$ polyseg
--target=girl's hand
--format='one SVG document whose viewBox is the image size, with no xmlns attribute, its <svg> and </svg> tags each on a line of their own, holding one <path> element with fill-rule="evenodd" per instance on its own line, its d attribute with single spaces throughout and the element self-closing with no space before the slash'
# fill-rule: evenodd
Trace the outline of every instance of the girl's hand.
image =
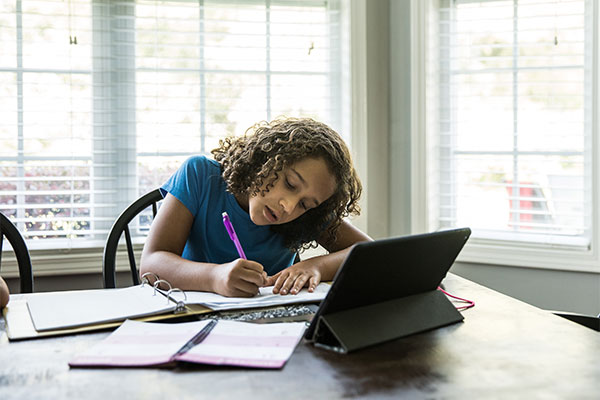
<svg viewBox="0 0 600 400">
<path fill-rule="evenodd" d="M 293 265 L 272 276 L 268 277 L 266 282 L 266 286 L 274 285 L 273 293 L 282 295 L 291 294 L 297 294 L 303 287 L 307 286 L 309 292 L 313 292 L 321 280 L 321 273 L 317 265 L 314 261 L 308 260 Z"/>
<path fill-rule="evenodd" d="M 215 266 L 213 276 L 213 291 L 224 296 L 231 297 L 250 297 L 255 296 L 258 292 L 260 287 L 265 286 L 267 278 L 262 265 L 256 262 L 242 259 L 237 259 L 232 262 Z"/>
</svg>

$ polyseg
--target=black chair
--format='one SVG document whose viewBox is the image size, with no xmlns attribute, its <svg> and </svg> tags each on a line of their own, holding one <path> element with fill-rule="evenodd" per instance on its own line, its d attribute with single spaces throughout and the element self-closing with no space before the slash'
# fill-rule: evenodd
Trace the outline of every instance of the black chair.
<svg viewBox="0 0 600 400">
<path fill-rule="evenodd" d="M 120 238 L 123 233 L 125 234 L 126 244 L 131 274 L 134 285 L 138 285 L 140 282 L 138 269 L 136 264 L 131 236 L 129 228 L 129 223 L 148 207 L 152 206 L 152 217 L 155 218 L 158 208 L 158 204 L 163 198 L 159 189 L 155 189 L 139 198 L 124 210 L 114 223 L 108 235 L 104 249 L 103 260 L 103 279 L 105 288 L 116 288 L 116 258 L 117 250 Z"/>
<path fill-rule="evenodd" d="M 575 313 L 566 312 L 562 311 L 553 311 L 554 314 L 572 321 L 589 328 L 594 330 L 600 332 L 600 314 L 597 316 L 587 315 Z"/>
<path fill-rule="evenodd" d="M 12 247 L 15 254 L 19 270 L 20 284 L 20 293 L 33 293 L 33 277 L 32 266 L 29 252 L 23 237 L 16 227 L 4 214 L 0 212 L 0 264 L 1 266 L 1 261 L 3 242 L 4 237 L 6 237 Z"/>
</svg>

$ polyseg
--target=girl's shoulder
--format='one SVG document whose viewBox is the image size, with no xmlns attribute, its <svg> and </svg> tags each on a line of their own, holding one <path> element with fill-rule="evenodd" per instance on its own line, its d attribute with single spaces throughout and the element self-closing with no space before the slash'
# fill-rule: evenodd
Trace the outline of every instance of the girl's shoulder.
<svg viewBox="0 0 600 400">
<path fill-rule="evenodd" d="M 188 164 L 199 165 L 219 166 L 220 164 L 215 160 L 206 156 L 207 155 L 193 155 L 188 158 L 184 163 Z"/>
<path fill-rule="evenodd" d="M 201 175 L 209 174 L 220 171 L 220 164 L 213 159 L 209 158 L 204 155 L 195 155 L 190 157 L 183 163 L 183 167 L 187 169 L 192 169 Z"/>
</svg>

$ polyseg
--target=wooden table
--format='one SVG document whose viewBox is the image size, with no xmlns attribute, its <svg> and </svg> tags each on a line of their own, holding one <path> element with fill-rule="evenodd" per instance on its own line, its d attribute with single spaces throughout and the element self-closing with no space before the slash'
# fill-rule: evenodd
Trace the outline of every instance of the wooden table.
<svg viewBox="0 0 600 400">
<path fill-rule="evenodd" d="M 596 332 L 456 276 L 450 274 L 444 282 L 449 293 L 475 300 L 477 306 L 464 312 L 465 322 L 343 355 L 316 348 L 301 342 L 283 370 L 257 370 L 191 365 L 186 365 L 173 369 L 70 369 L 66 362 L 72 357 L 108 335 L 104 332 L 15 342 L 7 342 L 3 319 L 0 328 L 0 399 L 99 399 L 106 400 L 129 399 L 279 399 L 399 398 L 458 399 L 597 399 L 600 385 L 600 334 Z"/>
</svg>

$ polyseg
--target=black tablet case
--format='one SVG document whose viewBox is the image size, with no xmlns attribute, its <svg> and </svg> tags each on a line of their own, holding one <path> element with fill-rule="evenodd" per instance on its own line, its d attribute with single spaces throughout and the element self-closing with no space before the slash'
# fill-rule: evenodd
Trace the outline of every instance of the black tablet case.
<svg viewBox="0 0 600 400">
<path fill-rule="evenodd" d="M 338 271 L 328 294 L 321 304 L 304 336 L 317 346 L 344 353 L 390 340 L 462 321 L 463 317 L 445 295 L 437 289 L 471 234 L 470 228 L 456 229 L 359 243 L 353 247 Z"/>
</svg>

